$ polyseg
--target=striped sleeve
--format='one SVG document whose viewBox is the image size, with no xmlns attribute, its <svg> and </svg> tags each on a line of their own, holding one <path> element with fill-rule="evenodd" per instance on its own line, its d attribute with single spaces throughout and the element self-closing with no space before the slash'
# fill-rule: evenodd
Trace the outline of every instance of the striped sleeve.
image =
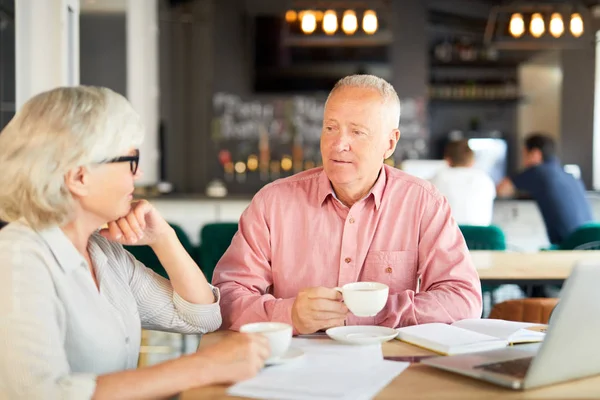
<svg viewBox="0 0 600 400">
<path fill-rule="evenodd" d="M 173 289 L 169 281 L 143 265 L 121 246 L 113 243 L 113 253 L 117 258 L 117 263 L 126 267 L 129 275 L 129 283 L 137 304 L 141 319 L 143 328 L 148 329 L 190 334 L 203 334 L 217 330 L 221 326 L 222 320 L 220 306 L 220 294 L 218 288 L 211 286 L 216 301 L 211 304 L 192 304 L 180 297 Z"/>
<path fill-rule="evenodd" d="M 30 244 L 17 244 L 13 242 L 0 245 L 0 398 L 5 399 L 27 400 L 46 399 L 91 399 L 96 388 L 96 376 L 92 374 L 75 374 L 71 372 L 63 343 L 64 337 L 60 323 L 65 319 L 64 311 L 54 289 L 53 282 L 43 259 Z"/>
</svg>

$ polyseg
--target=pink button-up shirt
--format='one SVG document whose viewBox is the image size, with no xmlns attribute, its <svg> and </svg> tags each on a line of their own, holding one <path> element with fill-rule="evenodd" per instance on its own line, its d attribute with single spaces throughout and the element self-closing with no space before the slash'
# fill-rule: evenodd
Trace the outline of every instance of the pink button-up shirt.
<svg viewBox="0 0 600 400">
<path fill-rule="evenodd" d="M 374 318 L 360 318 L 350 314 L 347 325 L 365 324 L 397 327 L 433 322 L 451 323 L 456 320 L 480 317 L 482 304 L 480 282 L 461 233 L 453 218 L 447 201 L 431 184 L 385 165 L 369 195 L 349 208 L 338 201 L 323 168 L 312 169 L 272 183 L 260 190 L 240 218 L 238 231 L 215 269 L 212 283 L 220 289 L 223 320 L 222 328 L 238 330 L 245 323 L 263 321 L 292 323 L 291 310 L 296 296 L 302 288 L 321 286 L 332 288 L 359 281 L 375 281 L 387 284 L 390 288 L 387 306 Z"/>
</svg>

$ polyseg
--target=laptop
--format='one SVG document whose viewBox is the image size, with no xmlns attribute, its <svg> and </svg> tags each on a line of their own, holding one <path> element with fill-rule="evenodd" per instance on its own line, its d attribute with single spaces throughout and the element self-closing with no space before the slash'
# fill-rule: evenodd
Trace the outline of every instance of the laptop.
<svg viewBox="0 0 600 400">
<path fill-rule="evenodd" d="M 420 363 L 514 389 L 528 389 L 600 374 L 600 262 L 585 261 L 577 263 L 562 289 L 560 302 L 554 311 L 543 343 L 510 346 L 504 349 L 459 355 L 425 359 Z"/>
</svg>

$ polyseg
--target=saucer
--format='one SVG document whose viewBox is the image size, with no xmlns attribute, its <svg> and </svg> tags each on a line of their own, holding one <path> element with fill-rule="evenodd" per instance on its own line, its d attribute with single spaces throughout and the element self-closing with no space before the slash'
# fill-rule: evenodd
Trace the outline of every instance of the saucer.
<svg viewBox="0 0 600 400">
<path fill-rule="evenodd" d="M 331 338 L 338 341 L 349 344 L 357 344 L 361 345 L 381 343 L 394 339 L 399 333 L 394 329 L 386 327 L 374 326 L 344 326 L 327 329 L 326 334 Z"/>
<path fill-rule="evenodd" d="M 265 362 L 265 365 L 278 365 L 287 363 L 295 360 L 302 357 L 305 353 L 300 348 L 290 347 L 284 355 L 270 359 Z"/>
</svg>

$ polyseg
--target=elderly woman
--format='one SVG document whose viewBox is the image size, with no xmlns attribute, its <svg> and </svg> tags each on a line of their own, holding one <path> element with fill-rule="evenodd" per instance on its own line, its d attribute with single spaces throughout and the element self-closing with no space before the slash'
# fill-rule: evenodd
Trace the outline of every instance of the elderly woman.
<svg viewBox="0 0 600 400">
<path fill-rule="evenodd" d="M 107 89 L 90 87 L 57 88 L 38 95 L 24 105 L 0 135 L 0 219 L 11 222 L 0 233 L 0 398 L 21 399 L 117 399 L 166 397 L 196 386 L 233 382 L 250 377 L 262 367 L 269 354 L 268 345 L 263 337 L 251 335 L 233 336 L 193 354 L 151 367 L 136 369 L 142 328 L 188 333 L 206 333 L 220 327 L 219 291 L 207 283 L 203 274 L 179 242 L 173 230 L 147 201 L 132 202 L 134 182 L 141 174 L 138 165 L 143 132 L 138 115 L 123 97 Z M 169 274 L 170 281 L 152 272 L 123 249 L 122 244 L 150 245 Z"/>
</svg>

